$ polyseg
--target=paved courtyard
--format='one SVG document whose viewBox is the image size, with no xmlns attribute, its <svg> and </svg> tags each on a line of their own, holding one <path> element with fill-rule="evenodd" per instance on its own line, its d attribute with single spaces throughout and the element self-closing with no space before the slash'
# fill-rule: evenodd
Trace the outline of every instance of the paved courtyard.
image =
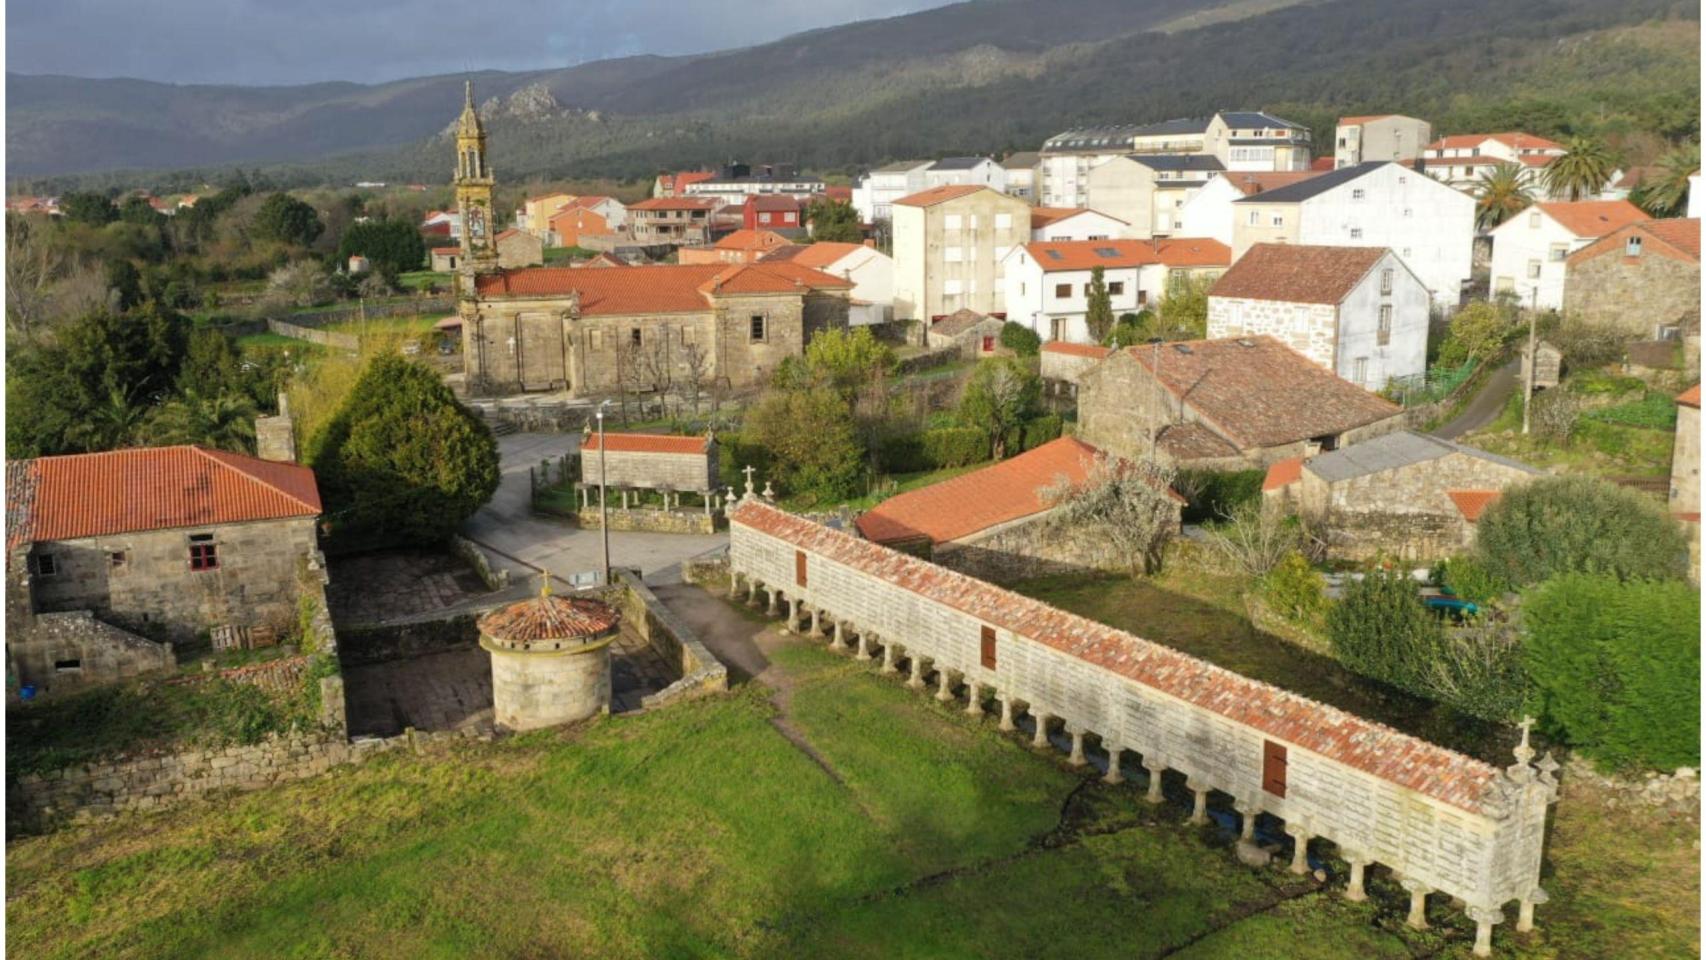
<svg viewBox="0 0 1706 960">
<path fill-rule="evenodd" d="M 411 619 L 494 598 L 471 568 L 459 558 L 448 553 L 407 550 L 396 550 L 329 559 L 330 578 L 327 590 L 328 603 L 336 624 L 345 625 Z"/>
<path fill-rule="evenodd" d="M 602 570 L 601 534 L 597 529 L 582 529 L 562 520 L 534 516 L 530 510 L 529 467 L 578 451 L 580 434 L 539 434 L 517 433 L 499 438 L 502 478 L 495 497 L 464 525 L 464 534 L 483 548 L 496 567 L 511 569 L 512 581 L 533 577 L 540 567 L 565 580 L 577 574 Z M 728 542 L 725 532 L 711 536 L 645 533 L 613 531 L 610 536 L 611 564 L 617 567 L 637 567 L 648 575 Z"/>
</svg>

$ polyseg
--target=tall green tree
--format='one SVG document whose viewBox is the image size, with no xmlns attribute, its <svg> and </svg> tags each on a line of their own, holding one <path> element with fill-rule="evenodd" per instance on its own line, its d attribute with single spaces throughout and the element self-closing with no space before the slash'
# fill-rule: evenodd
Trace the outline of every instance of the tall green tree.
<svg viewBox="0 0 1706 960">
<path fill-rule="evenodd" d="M 352 255 L 366 256 L 374 270 L 393 282 L 399 273 L 421 269 L 426 260 L 426 248 L 419 232 L 413 223 L 402 220 L 383 220 L 352 224 L 340 240 L 337 250 L 338 263 L 346 263 Z"/>
<path fill-rule="evenodd" d="M 308 441 L 306 462 L 315 469 L 334 543 L 344 547 L 383 543 L 433 543 L 443 541 L 494 494 L 500 478 L 496 440 L 480 418 L 461 404 L 433 370 L 395 354 L 383 353 L 369 361 L 336 414 Z"/>
<path fill-rule="evenodd" d="M 1110 296 L 1105 280 L 1105 272 L 1103 266 L 1097 265 L 1092 268 L 1087 300 L 1086 323 L 1091 341 L 1096 344 L 1106 344 L 1113 330 L 1115 319 Z"/>
<path fill-rule="evenodd" d="M 1475 554 L 1491 575 L 1518 589 L 1568 572 L 1608 575 L 1624 579 L 1679 579 L 1687 572 L 1687 545 L 1679 526 L 1656 501 L 1631 489 L 1583 474 L 1538 479 L 1505 492 L 1478 520 Z"/>
<path fill-rule="evenodd" d="M 67 192 L 60 198 L 60 210 L 68 221 L 100 226 L 110 223 L 118 219 L 119 212 L 107 195 L 94 192 Z"/>
<path fill-rule="evenodd" d="M 165 216 L 156 210 L 146 197 L 134 195 L 126 198 L 118 208 L 118 219 L 141 226 L 159 228 Z"/>
<path fill-rule="evenodd" d="M 286 193 L 276 191 L 265 198 L 255 216 L 253 227 L 256 236 L 262 239 L 297 246 L 307 247 L 319 237 L 324 227 L 314 207 Z"/>
<path fill-rule="evenodd" d="M 1477 228 L 1484 232 L 1493 229 L 1533 203 L 1533 196 L 1522 168 L 1514 163 L 1500 163 L 1485 172 L 1475 191 Z"/>
<path fill-rule="evenodd" d="M 809 495 L 823 501 L 834 501 L 857 493 L 863 474 L 864 453 L 846 399 L 826 382 L 790 389 L 769 389 L 748 413 L 741 432 L 741 447 L 759 447 L 766 451 L 773 479 L 784 492 Z"/>
<path fill-rule="evenodd" d="M 959 417 L 967 426 L 982 430 L 989 441 L 992 457 L 998 460 L 1005 456 L 1009 437 L 1018 427 L 1041 413 L 1041 380 L 1025 362 L 1015 357 L 998 357 L 980 362 L 966 386 L 960 402 Z"/>
<path fill-rule="evenodd" d="M 1700 172 L 1700 148 L 1698 143 L 1688 143 L 1670 150 L 1659 160 L 1657 172 L 1642 180 L 1632 192 L 1630 199 L 1652 216 L 1661 218 L 1679 216 L 1686 212 L 1689 197 L 1690 177 Z"/>
<path fill-rule="evenodd" d="M 1170 340 L 1203 339 L 1207 334 L 1207 311 L 1208 291 L 1215 280 L 1211 277 L 1178 273 L 1170 276 L 1156 315 L 1157 327 L 1155 335 Z"/>
<path fill-rule="evenodd" d="M 1552 196 L 1565 196 L 1572 202 L 1597 194 L 1610 178 L 1614 168 L 1614 160 L 1603 142 L 1593 138 L 1578 136 L 1566 140 L 1564 154 L 1553 159 L 1546 167 L 1543 174 L 1543 182 Z"/>
<path fill-rule="evenodd" d="M 253 453 L 255 448 L 255 421 L 258 411 L 252 399 L 243 393 L 212 394 L 191 390 L 154 408 L 140 426 L 139 433 L 148 443 L 161 445 L 193 444 L 242 453 Z"/>
<path fill-rule="evenodd" d="M 121 312 L 129 311 L 141 302 L 143 298 L 142 277 L 137 268 L 128 259 L 117 258 L 107 261 L 105 271 L 106 284 L 111 293 L 116 309 Z"/>
<path fill-rule="evenodd" d="M 812 239 L 816 241 L 858 243 L 863 240 L 863 232 L 856 211 L 850 203 L 821 197 L 808 204 L 806 215 L 810 227 Z"/>
</svg>

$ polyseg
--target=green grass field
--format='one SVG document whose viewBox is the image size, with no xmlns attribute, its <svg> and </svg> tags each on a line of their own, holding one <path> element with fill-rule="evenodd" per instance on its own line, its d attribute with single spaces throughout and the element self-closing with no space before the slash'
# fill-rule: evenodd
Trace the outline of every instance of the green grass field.
<svg viewBox="0 0 1706 960">
<path fill-rule="evenodd" d="M 7 947 L 25 957 L 1011 957 L 1355 960 L 1467 956 L 1468 933 L 1458 912 L 1437 903 L 1430 934 L 1403 930 L 1404 894 L 1381 874 L 1371 881 L 1372 901 L 1358 905 L 1278 869 L 1255 871 L 1237 864 L 1222 834 L 1185 825 L 1183 806 L 1147 807 L 1134 784 L 1111 788 L 995 732 L 993 718 L 972 719 L 851 661 L 799 645 L 773 654 L 781 695 L 756 681 L 725 697 L 496 742 L 437 746 L 422 756 L 395 754 L 283 788 L 192 804 L 158 816 L 114 819 L 8 845 Z M 1495 936 L 1502 957 L 1686 956 L 1698 937 L 1696 856 L 1678 825 L 1649 825 L 1634 844 L 1612 818 L 1581 821 L 1562 808 L 1553 855 L 1559 859 L 1538 935 L 1518 939 L 1505 924 Z M 1676 856 L 1636 856 L 1647 844 L 1671 844 Z M 1638 952 L 1599 952 L 1615 942 Z"/>
</svg>

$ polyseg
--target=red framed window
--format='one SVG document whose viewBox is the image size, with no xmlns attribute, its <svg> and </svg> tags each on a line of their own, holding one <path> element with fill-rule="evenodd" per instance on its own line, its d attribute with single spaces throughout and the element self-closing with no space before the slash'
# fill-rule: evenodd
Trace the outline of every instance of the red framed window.
<svg viewBox="0 0 1706 960">
<path fill-rule="evenodd" d="M 217 544 L 213 542 L 211 535 L 197 535 L 190 538 L 189 551 L 189 562 L 191 571 L 202 571 L 215 569 L 219 566 L 218 549 Z"/>
</svg>

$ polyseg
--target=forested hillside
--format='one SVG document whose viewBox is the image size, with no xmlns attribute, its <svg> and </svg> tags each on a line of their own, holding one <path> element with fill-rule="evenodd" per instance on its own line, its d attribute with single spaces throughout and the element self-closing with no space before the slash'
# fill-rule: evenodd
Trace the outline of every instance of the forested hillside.
<svg viewBox="0 0 1706 960">
<path fill-rule="evenodd" d="M 1520 128 L 1544 135 L 1587 133 L 1602 137 L 1629 162 L 1648 162 L 1670 141 L 1698 136 L 1699 7 L 1675 0 L 1640 0 L 1608 4 L 1587 0 L 1354 0 L 1295 5 L 1194 29 L 1155 32 L 1194 12 L 1205 17 L 1224 5 L 1178 0 L 1149 5 L 1121 20 L 1116 0 L 1009 0 L 956 6 L 906 17 L 817 31 L 757 49 L 695 58 L 643 58 L 594 64 L 546 75 L 479 75 L 497 168 L 505 178 L 585 176 L 645 177 L 659 169 L 742 158 L 793 162 L 828 173 L 848 173 L 898 157 L 1031 149 L 1060 128 L 1079 124 L 1145 121 L 1232 108 L 1264 108 L 1313 126 L 1319 143 L 1329 143 L 1333 118 L 1346 113 L 1400 111 L 1431 119 L 1439 132 Z M 258 164 L 275 183 L 297 184 L 375 179 L 444 180 L 446 147 L 435 135 L 423 134 L 406 144 L 287 164 Z M 431 130 L 441 129 L 455 114 L 454 78 L 418 81 L 411 98 L 432 94 Z M 206 167 L 164 180 L 162 188 L 219 174 Z M 879 42 L 901 29 L 911 28 L 904 50 L 884 49 Z M 8 118 L 9 155 L 17 150 L 15 115 Z M 63 177 L 37 185 L 63 188 Z"/>
</svg>

